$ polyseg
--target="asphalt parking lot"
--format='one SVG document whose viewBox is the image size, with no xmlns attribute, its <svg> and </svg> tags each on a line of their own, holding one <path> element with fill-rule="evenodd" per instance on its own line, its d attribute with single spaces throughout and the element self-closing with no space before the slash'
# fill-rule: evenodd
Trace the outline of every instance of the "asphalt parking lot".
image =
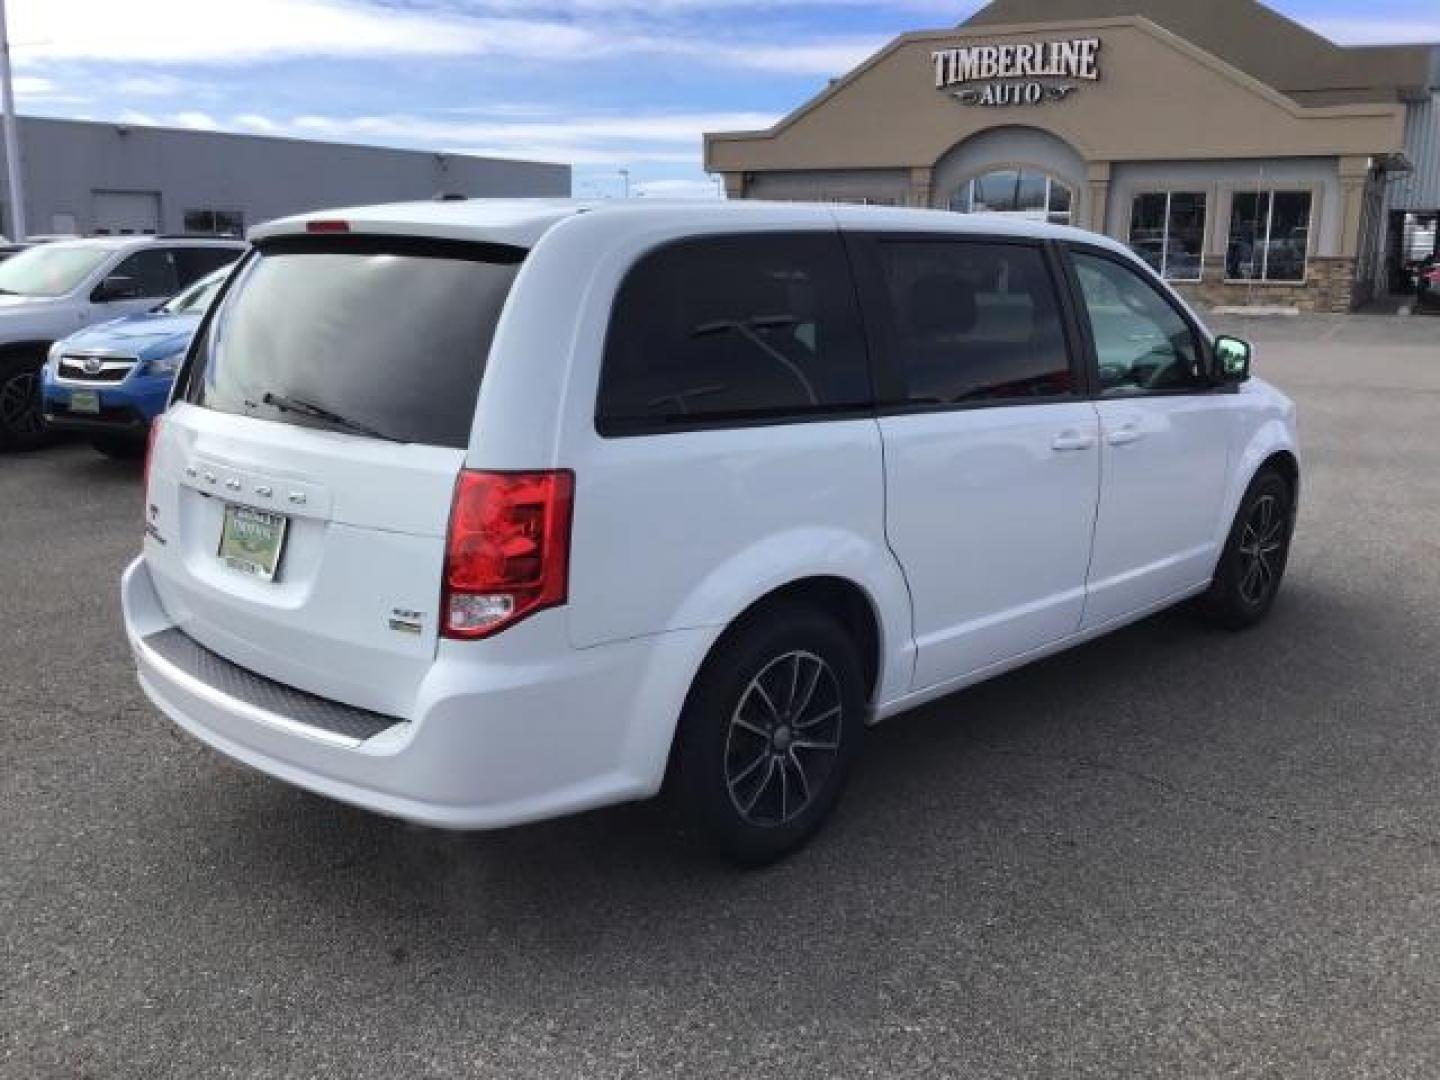
<svg viewBox="0 0 1440 1080">
<path fill-rule="evenodd" d="M 1440 319 L 1215 320 L 1259 343 L 1258 369 L 1300 400 L 1307 471 L 1301 522 L 1286 589 L 1270 623 L 1244 636 L 1217 633 L 1173 612 L 878 728 L 837 822 L 807 851 L 771 870 L 741 874 L 689 852 L 655 803 L 497 834 L 456 835 L 420 830 L 326 802 L 232 765 L 183 736 L 149 707 L 135 685 L 117 611 L 117 578 L 140 536 L 139 472 L 74 445 L 0 460 L 0 911 L 0 1074 L 6 1077 L 1029 1076 L 1435 1076 L 1440 1070 Z"/>
</svg>

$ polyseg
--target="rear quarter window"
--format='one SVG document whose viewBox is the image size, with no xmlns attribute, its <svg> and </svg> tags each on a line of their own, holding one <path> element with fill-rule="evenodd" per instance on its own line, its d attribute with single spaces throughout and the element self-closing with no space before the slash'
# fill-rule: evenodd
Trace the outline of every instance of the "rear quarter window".
<svg viewBox="0 0 1440 1080">
<path fill-rule="evenodd" d="M 602 435 L 644 434 L 694 427 L 827 417 L 869 407 L 872 396 L 858 303 L 841 239 L 832 233 L 704 237 L 673 243 L 644 255 L 629 272 L 617 293 L 605 347 L 595 424 Z"/>
<path fill-rule="evenodd" d="M 525 252 L 505 246 L 338 237 L 328 241 L 298 240 L 268 244 L 243 265 L 196 349 L 197 366 L 187 382 L 187 401 L 216 411 L 403 442 L 462 448 L 468 445 L 477 398 L 496 326 Z"/>
</svg>

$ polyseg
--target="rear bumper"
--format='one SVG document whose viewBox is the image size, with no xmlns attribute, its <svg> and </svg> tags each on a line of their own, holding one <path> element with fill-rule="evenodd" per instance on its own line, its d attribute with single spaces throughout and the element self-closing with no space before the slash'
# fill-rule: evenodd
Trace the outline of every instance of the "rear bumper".
<svg viewBox="0 0 1440 1080">
<path fill-rule="evenodd" d="M 122 597 L 127 636 L 136 658 L 140 685 L 152 702 L 184 730 L 226 755 L 277 778 L 331 798 L 416 823 L 452 829 L 494 829 L 654 795 L 662 782 L 675 724 L 691 678 L 713 640 L 713 630 L 687 630 L 582 650 L 569 648 L 562 611 L 528 620 L 527 656 L 490 659 L 470 643 L 444 643 L 412 713 L 366 738 L 341 738 L 285 715 L 284 694 L 268 699 L 228 692 L 223 681 L 192 673 L 146 641 L 175 628 L 156 595 L 145 560 L 137 559 L 123 574 Z M 504 636 L 527 629 L 523 622 Z"/>
</svg>

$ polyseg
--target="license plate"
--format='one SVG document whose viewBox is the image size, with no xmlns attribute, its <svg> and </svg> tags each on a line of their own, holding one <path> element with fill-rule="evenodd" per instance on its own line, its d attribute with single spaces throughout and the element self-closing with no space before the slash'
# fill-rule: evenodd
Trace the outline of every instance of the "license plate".
<svg viewBox="0 0 1440 1080">
<path fill-rule="evenodd" d="M 239 505 L 225 505 L 218 555 L 222 562 L 232 569 L 265 581 L 273 580 L 279 563 L 288 521 L 284 516 Z"/>
<path fill-rule="evenodd" d="M 98 414 L 100 410 L 100 397 L 97 391 L 78 390 L 70 392 L 70 406 L 71 412 L 91 414 Z"/>
</svg>

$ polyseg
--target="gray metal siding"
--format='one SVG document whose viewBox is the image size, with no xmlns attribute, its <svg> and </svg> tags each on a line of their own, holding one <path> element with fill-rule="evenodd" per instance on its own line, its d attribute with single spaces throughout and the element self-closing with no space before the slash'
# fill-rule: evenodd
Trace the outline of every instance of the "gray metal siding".
<svg viewBox="0 0 1440 1080">
<path fill-rule="evenodd" d="M 1440 93 L 1435 93 L 1429 102 L 1413 104 L 1407 110 L 1405 137 L 1405 154 L 1415 170 L 1396 181 L 1391 193 L 1390 206 L 1393 210 L 1431 211 L 1440 209 Z"/>
<path fill-rule="evenodd" d="M 52 232 L 56 216 L 72 215 L 81 233 L 95 229 L 97 193 L 159 193 L 160 230 L 181 232 L 187 210 L 241 211 L 247 228 L 276 217 L 315 209 L 433 197 L 443 191 L 478 196 L 569 196 L 571 188 L 570 166 L 235 134 L 24 117 L 20 124 L 28 227 L 32 233 Z"/>
</svg>

